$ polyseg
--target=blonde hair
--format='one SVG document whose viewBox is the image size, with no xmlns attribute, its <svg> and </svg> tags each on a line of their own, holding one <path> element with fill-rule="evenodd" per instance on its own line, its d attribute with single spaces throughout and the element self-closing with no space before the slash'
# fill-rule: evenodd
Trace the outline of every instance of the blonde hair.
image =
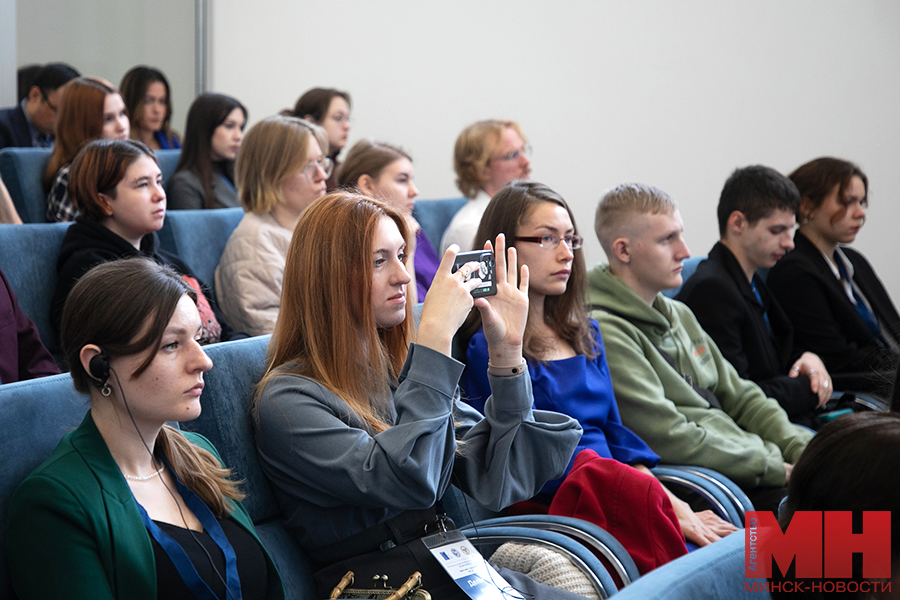
<svg viewBox="0 0 900 600">
<path fill-rule="evenodd" d="M 612 244 L 616 238 L 621 237 L 623 227 L 634 215 L 672 213 L 677 209 L 677 204 L 667 193 L 656 187 L 638 183 L 629 183 L 620 185 L 607 192 L 601 199 L 598 205 L 595 216 L 595 232 L 607 256 L 612 256 Z"/>
<path fill-rule="evenodd" d="M 516 121 L 508 120 L 485 120 L 473 124 L 465 128 L 460 134 L 456 142 L 454 156 L 454 169 L 457 175 L 456 184 L 464 196 L 471 199 L 475 197 L 486 181 L 485 170 L 492 156 L 501 149 L 503 133 L 506 128 L 512 128 L 526 144 L 527 139 Z"/>
<path fill-rule="evenodd" d="M 261 214 L 268 212 L 275 206 L 284 202 L 281 185 L 285 178 L 306 167 L 310 136 L 316 139 L 324 156 L 328 155 L 327 133 L 321 127 L 305 120 L 289 116 L 275 115 L 262 120 L 251 127 L 244 138 L 237 156 L 235 174 L 239 198 L 246 211 Z"/>
<path fill-rule="evenodd" d="M 366 196 L 339 191 L 326 195 L 306 209 L 295 227 L 285 264 L 281 307 L 269 348 L 266 373 L 259 385 L 252 409 L 258 418 L 262 390 L 273 376 L 282 372 L 297 373 L 318 381 L 341 399 L 372 431 L 379 432 L 389 428 L 388 404 L 391 381 L 396 381 L 406 358 L 412 332 L 411 320 L 412 303 L 406 302 L 406 319 L 399 325 L 385 329 L 378 328 L 372 309 L 373 262 L 371 253 L 380 220 L 385 217 L 392 219 L 409 246 L 411 234 L 403 217 L 387 205 Z"/>
</svg>

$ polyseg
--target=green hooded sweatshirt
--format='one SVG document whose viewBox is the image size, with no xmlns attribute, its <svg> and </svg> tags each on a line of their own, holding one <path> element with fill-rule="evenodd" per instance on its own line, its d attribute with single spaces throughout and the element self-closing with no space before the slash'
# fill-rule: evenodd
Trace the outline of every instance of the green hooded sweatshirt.
<svg viewBox="0 0 900 600">
<path fill-rule="evenodd" d="M 658 294 L 651 307 L 604 264 L 589 270 L 589 301 L 601 330 L 616 398 L 624 424 L 646 441 L 665 463 L 697 465 L 718 471 L 745 488 L 784 486 L 786 477 L 783 462 L 795 463 L 814 433 L 792 424 L 776 400 L 767 397 L 755 383 L 741 378 L 703 329 L 687 306 Z M 718 410 L 692 388 L 691 383 L 712 391 L 723 409 Z M 677 369 L 664 358 L 659 348 L 671 356 Z"/>
</svg>

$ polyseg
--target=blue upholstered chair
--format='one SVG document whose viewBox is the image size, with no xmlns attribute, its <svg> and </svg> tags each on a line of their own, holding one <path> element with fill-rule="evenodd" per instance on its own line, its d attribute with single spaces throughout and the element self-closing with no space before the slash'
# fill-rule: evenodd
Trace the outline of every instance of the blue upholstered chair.
<svg viewBox="0 0 900 600">
<path fill-rule="evenodd" d="M 0 422 L 5 429 L 0 437 L 0 491 L 0 600 L 13 598 L 6 557 L 5 539 L 9 501 L 13 492 L 27 475 L 49 457 L 64 434 L 79 425 L 88 408 L 88 398 L 75 392 L 71 378 L 65 374 L 2 385 L 0 389 Z"/>
<path fill-rule="evenodd" d="M 498 546 L 508 542 L 521 543 L 548 548 L 564 556 L 589 579 L 597 595 L 603 599 L 613 596 L 618 591 L 615 583 L 597 557 L 585 546 L 563 534 L 542 529 L 518 527 L 510 525 L 479 525 L 475 527 L 467 527 L 462 531 L 483 556 L 490 557 Z"/>
<path fill-rule="evenodd" d="M 36 325 L 43 343 L 59 362 L 58 356 L 59 350 L 57 337 L 50 324 L 50 304 L 56 285 L 56 260 L 69 223 L 29 223 L 22 225 L 0 225 L 0 267 L 9 281 L 12 289 L 17 295 L 20 308 Z"/>
<path fill-rule="evenodd" d="M 258 535 L 272 556 L 284 583 L 288 599 L 298 600 L 316 597 L 309 558 L 283 526 L 281 513 L 269 483 L 262 471 L 256 451 L 249 407 L 256 385 L 262 377 L 265 367 L 265 357 L 269 335 L 211 345 L 204 347 L 214 366 L 205 376 L 206 385 L 201 398 L 202 411 L 199 419 L 181 424 L 182 429 L 200 433 L 212 442 L 219 452 L 224 464 L 232 469 L 235 478 L 243 481 L 241 488 L 246 495 L 244 504 L 257 528 Z"/>
<path fill-rule="evenodd" d="M 164 185 L 174 173 L 181 155 L 181 150 L 179 149 L 169 150 L 158 150 L 154 152 L 157 158 L 162 174 Z"/>
<path fill-rule="evenodd" d="M 438 253 L 440 253 L 439 245 L 444 232 L 455 214 L 464 206 L 468 199 L 462 197 L 449 199 L 431 200 L 418 200 L 413 211 L 413 215 Z"/>
<path fill-rule="evenodd" d="M 180 257 L 201 281 L 212 289 L 214 282 L 214 274 L 229 237 L 244 215 L 243 208 L 226 208 L 224 209 L 192 210 L 175 210 L 167 212 L 164 225 L 159 234 L 161 248 Z"/>
<path fill-rule="evenodd" d="M 8 189 L 16 209 L 24 223 L 44 223 L 47 204 L 47 196 L 42 183 L 52 151 L 45 148 L 6 148 L 0 151 L 0 177 Z M 155 153 L 161 167 L 164 183 L 173 174 L 180 156 L 180 150 L 160 150 Z"/>
<path fill-rule="evenodd" d="M 0 151 L 0 175 L 9 192 L 18 213 L 24 223 L 44 223 L 47 201 L 42 182 L 52 150 L 44 148 L 6 148 Z"/>
</svg>

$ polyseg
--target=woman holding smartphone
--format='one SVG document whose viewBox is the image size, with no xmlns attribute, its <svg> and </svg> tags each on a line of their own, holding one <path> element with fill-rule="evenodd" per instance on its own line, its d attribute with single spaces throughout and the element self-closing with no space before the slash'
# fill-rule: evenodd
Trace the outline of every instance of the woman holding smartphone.
<svg viewBox="0 0 900 600">
<path fill-rule="evenodd" d="M 319 593 L 325 596 L 350 569 L 359 581 L 370 581 L 374 574 L 385 574 L 397 586 L 415 571 L 422 572 L 422 585 L 434 598 L 459 599 L 468 597 L 443 570 L 420 538 L 447 525 L 437 502 L 453 482 L 484 505 L 497 509 L 529 497 L 564 470 L 582 430 L 572 418 L 533 410 L 527 370 L 521 355 L 522 332 L 527 311 L 528 272 L 523 267 L 520 284 L 515 251 L 506 251 L 503 236 L 496 239 L 497 296 L 472 300 L 471 292 L 481 280 L 465 280 L 477 265 L 470 263 L 451 274 L 456 246 L 445 252 L 415 332 L 406 286 L 412 281 L 403 261 L 411 235 L 402 214 L 366 196 L 332 193 L 309 207 L 296 226 L 287 259 L 281 310 L 269 350 L 269 365 L 253 408 L 260 460 L 273 486 L 289 528 L 316 563 Z M 459 401 L 457 385 L 464 366 L 450 357 L 451 340 L 473 305 L 481 312 L 492 353 L 491 396 L 485 418 Z M 503 571 L 510 584 L 542 598 L 573 596 Z"/>
</svg>

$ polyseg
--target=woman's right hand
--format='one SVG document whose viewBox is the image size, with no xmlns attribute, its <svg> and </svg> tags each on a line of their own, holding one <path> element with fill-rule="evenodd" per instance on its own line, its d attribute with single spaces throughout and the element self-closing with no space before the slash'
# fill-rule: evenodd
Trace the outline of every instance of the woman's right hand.
<svg viewBox="0 0 900 600">
<path fill-rule="evenodd" d="M 467 263 L 454 273 L 451 272 L 459 247 L 454 243 L 447 249 L 437 270 L 423 305 L 420 321 L 416 337 L 416 343 L 430 348 L 450 356 L 453 337 L 464 322 L 475 303 L 470 293 L 481 284 L 481 279 L 475 278 L 465 281 L 467 274 L 478 270 L 478 262 Z"/>
</svg>

